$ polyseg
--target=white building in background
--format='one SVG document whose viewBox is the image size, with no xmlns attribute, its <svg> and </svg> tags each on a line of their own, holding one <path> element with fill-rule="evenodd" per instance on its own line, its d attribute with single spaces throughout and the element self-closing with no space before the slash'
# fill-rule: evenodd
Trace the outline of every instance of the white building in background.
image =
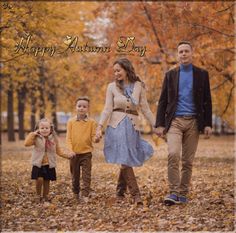
<svg viewBox="0 0 236 233">
<path fill-rule="evenodd" d="M 57 114 L 58 130 L 66 130 L 66 126 L 67 122 L 69 119 L 70 117 L 71 119 L 72 114 L 71 112 L 67 113 L 63 112 L 58 112 L 55 114 Z"/>
<path fill-rule="evenodd" d="M 217 135 L 224 134 L 231 134 L 235 133 L 234 129 L 230 128 L 227 122 L 223 121 L 221 117 L 214 114 L 212 116 L 213 129 L 213 133 Z M 67 122 L 72 115 L 71 111 L 67 113 L 65 112 L 57 112 L 57 113 L 58 130 L 65 131 L 66 129 Z M 144 133 L 149 133 L 151 132 L 151 128 L 143 116 L 140 116 L 140 122 L 141 132 Z M 7 130 L 7 112 L 5 111 L 1 113 L 2 121 L 2 129 L 3 131 Z M 26 113 L 25 118 L 25 130 L 30 130 L 30 115 Z M 19 129 L 18 128 L 18 117 L 17 112 L 14 112 L 14 122 L 15 130 Z M 96 115 L 90 117 L 94 118 L 98 123 L 100 116 L 100 115 Z M 47 117 L 51 118 L 51 115 Z"/>
<path fill-rule="evenodd" d="M 66 126 L 67 122 L 72 115 L 72 113 L 60 112 L 55 113 L 57 114 L 58 129 L 61 130 L 66 130 Z M 1 113 L 2 123 L 2 130 L 7 130 L 7 112 L 5 111 Z M 31 115 L 27 114 L 25 116 L 25 129 L 28 130 L 30 129 L 30 116 Z M 18 117 L 17 112 L 14 112 L 14 124 L 16 131 L 18 128 Z M 37 122 L 40 119 L 36 119 Z M 51 118 L 50 116 L 47 117 Z"/>
</svg>

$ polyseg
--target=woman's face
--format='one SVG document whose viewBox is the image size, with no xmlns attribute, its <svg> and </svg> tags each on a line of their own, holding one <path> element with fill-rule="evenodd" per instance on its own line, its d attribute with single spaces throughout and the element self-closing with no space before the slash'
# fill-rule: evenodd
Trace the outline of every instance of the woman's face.
<svg viewBox="0 0 236 233">
<path fill-rule="evenodd" d="M 113 67 L 115 78 L 115 79 L 119 81 L 124 80 L 128 79 L 127 78 L 127 74 L 125 70 L 118 64 L 115 64 Z"/>
</svg>

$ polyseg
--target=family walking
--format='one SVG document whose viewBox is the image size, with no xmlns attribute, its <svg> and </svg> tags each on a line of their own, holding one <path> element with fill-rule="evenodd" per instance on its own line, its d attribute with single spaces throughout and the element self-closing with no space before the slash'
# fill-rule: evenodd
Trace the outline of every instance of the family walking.
<svg viewBox="0 0 236 233">
<path fill-rule="evenodd" d="M 122 200 L 128 192 L 136 205 L 142 205 L 142 199 L 137 181 L 134 172 L 133 167 L 143 166 L 144 162 L 152 157 L 154 151 L 151 145 L 141 137 L 140 131 L 139 112 L 143 114 L 152 127 L 152 131 L 160 137 L 166 136 L 168 148 L 168 171 L 169 193 L 164 200 L 165 205 L 170 205 L 188 202 L 188 195 L 194 157 L 197 149 L 199 135 L 202 131 L 208 138 L 211 134 L 212 122 L 212 107 L 208 72 L 192 64 L 193 47 L 188 41 L 181 41 L 177 47 L 177 54 L 180 65 L 168 71 L 165 75 L 159 100 L 156 117 L 152 114 L 147 101 L 145 84 L 136 74 L 132 64 L 127 58 L 120 58 L 113 63 L 114 81 L 107 86 L 105 105 L 98 124 L 88 116 L 90 101 L 88 97 L 79 97 L 75 103 L 77 115 L 68 121 L 66 138 L 67 152 L 62 151 L 57 137 L 50 122 L 46 119 L 40 120 L 35 132 L 30 133 L 25 141 L 25 146 L 34 146 L 32 154 L 32 179 L 36 179 L 36 192 L 39 200 L 48 200 L 49 182 L 56 179 L 56 154 L 70 160 L 70 168 L 72 180 L 72 189 L 76 199 L 86 201 L 90 196 L 90 192 L 93 143 L 99 142 L 102 136 L 103 127 L 107 124 L 104 139 L 104 154 L 106 162 L 120 165 L 116 189 L 117 200 Z M 179 170 L 180 159 L 182 163 L 181 173 Z M 43 186 L 43 197 L 41 191 Z M 79 184 L 82 178 L 82 185 Z"/>
</svg>

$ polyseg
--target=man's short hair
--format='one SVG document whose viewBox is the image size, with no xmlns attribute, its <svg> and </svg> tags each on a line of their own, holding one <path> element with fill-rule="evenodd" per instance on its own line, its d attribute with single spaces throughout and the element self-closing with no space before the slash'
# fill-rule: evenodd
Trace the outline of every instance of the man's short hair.
<svg viewBox="0 0 236 233">
<path fill-rule="evenodd" d="M 183 44 L 186 44 L 190 46 L 192 50 L 192 46 L 190 42 L 188 41 L 181 41 L 178 43 L 177 50 L 179 46 Z"/>
<path fill-rule="evenodd" d="M 76 103 L 81 100 L 84 100 L 88 102 L 89 104 L 90 102 L 90 100 L 88 96 L 81 96 L 77 98 Z"/>
</svg>

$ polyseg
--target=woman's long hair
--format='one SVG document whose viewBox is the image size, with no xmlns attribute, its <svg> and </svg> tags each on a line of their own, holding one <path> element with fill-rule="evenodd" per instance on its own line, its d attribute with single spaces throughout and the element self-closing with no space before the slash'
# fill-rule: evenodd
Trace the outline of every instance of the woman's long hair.
<svg viewBox="0 0 236 233">
<path fill-rule="evenodd" d="M 119 58 L 121 59 L 117 59 L 113 64 L 113 66 L 117 64 L 119 64 L 126 72 L 128 80 L 131 83 L 135 83 L 133 82 L 138 81 L 142 82 L 140 78 L 135 74 L 135 71 L 133 66 L 131 62 L 126 58 Z M 120 81 L 116 80 L 116 84 L 122 91 L 124 87 L 124 81 L 122 80 Z"/>
</svg>

